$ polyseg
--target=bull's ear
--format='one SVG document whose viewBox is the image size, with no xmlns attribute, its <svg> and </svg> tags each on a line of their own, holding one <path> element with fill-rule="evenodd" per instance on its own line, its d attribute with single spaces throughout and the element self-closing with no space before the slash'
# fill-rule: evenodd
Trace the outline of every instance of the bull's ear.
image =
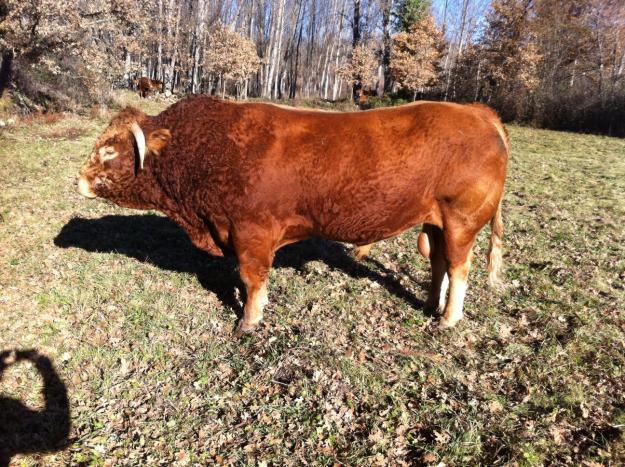
<svg viewBox="0 0 625 467">
<path fill-rule="evenodd" d="M 157 129 L 150 133 L 147 139 L 147 147 L 148 151 L 157 155 L 161 152 L 163 148 L 167 145 L 171 138 L 171 132 L 167 129 Z"/>
</svg>

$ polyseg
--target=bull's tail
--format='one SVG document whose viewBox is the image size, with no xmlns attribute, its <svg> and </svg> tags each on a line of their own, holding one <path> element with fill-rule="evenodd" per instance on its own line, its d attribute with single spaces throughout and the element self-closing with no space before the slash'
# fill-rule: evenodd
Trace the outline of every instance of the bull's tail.
<svg viewBox="0 0 625 467">
<path fill-rule="evenodd" d="M 491 220 L 491 234 L 489 248 L 488 264 L 489 278 L 489 285 L 494 288 L 502 288 L 503 283 L 500 277 L 502 265 L 502 242 L 503 232 L 502 209 L 502 200 L 500 200 L 495 214 Z"/>
</svg>

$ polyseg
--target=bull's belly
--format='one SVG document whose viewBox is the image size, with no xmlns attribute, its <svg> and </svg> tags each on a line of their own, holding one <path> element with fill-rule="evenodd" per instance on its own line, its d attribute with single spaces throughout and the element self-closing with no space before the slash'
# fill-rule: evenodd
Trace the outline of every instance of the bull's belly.
<svg viewBox="0 0 625 467">
<path fill-rule="evenodd" d="M 392 167 L 388 164 L 374 172 L 357 176 L 336 176 L 340 181 L 330 187 L 324 186 L 324 181 L 320 180 L 316 189 L 318 194 L 302 206 L 302 212 L 313 220 L 313 235 L 328 239 L 362 245 L 382 240 L 397 235 L 405 230 L 421 223 L 430 222 L 438 210 L 436 201 L 431 192 L 431 183 L 423 183 L 421 172 L 411 167 Z"/>
<path fill-rule="evenodd" d="M 328 239 L 360 245 L 369 244 L 395 236 L 416 225 L 432 221 L 431 210 L 421 207 L 412 209 L 396 210 L 384 210 L 378 211 L 365 209 L 361 212 L 344 215 L 338 213 L 334 216 L 323 219 L 315 224 L 314 235 Z"/>
</svg>

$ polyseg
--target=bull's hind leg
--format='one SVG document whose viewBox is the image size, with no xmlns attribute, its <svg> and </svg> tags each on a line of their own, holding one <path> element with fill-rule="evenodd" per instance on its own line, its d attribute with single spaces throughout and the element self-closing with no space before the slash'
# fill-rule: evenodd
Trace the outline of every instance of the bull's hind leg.
<svg viewBox="0 0 625 467">
<path fill-rule="evenodd" d="M 429 224 L 424 224 L 422 233 L 420 233 L 418 244 L 420 253 L 425 257 L 429 257 L 431 266 L 431 271 L 432 275 L 427 300 L 425 304 L 426 309 L 442 313 L 444 309 L 447 290 L 449 281 L 447 275 L 447 262 L 445 256 L 445 240 L 442 232 L 440 228 Z"/>
<path fill-rule="evenodd" d="M 235 337 L 240 337 L 242 334 L 252 332 L 263 319 L 263 309 L 268 302 L 267 282 L 269 271 L 273 261 L 275 249 L 272 242 L 267 238 L 260 239 L 256 237 L 245 241 L 241 241 L 237 251 L 241 279 L 246 289 L 246 300 L 243 317 L 240 321 L 235 332 Z"/>
<path fill-rule="evenodd" d="M 453 327 L 463 316 L 463 305 L 468 283 L 468 277 L 472 255 L 472 248 L 475 240 L 476 232 L 471 232 L 460 229 L 458 230 L 450 229 L 445 231 L 445 254 L 447 262 L 447 273 L 449 277 L 449 294 L 440 324 L 441 327 L 446 328 Z"/>
</svg>

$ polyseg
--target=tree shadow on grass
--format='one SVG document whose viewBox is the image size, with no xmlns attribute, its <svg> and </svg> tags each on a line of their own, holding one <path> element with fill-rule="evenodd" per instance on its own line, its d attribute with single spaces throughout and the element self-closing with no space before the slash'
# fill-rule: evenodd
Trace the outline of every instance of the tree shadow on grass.
<svg viewBox="0 0 625 467">
<path fill-rule="evenodd" d="M 149 214 L 127 216 L 111 215 L 96 219 L 72 218 L 62 229 L 54 240 L 55 245 L 63 248 L 76 247 L 91 252 L 105 253 L 116 252 L 156 266 L 165 270 L 194 274 L 204 288 L 215 293 L 222 303 L 233 308 L 240 317 L 242 311 L 235 296 L 235 285 L 242 289 L 235 259 L 214 257 L 196 248 L 182 229 L 168 218 Z M 368 259 L 367 265 L 355 261 L 342 244 L 318 239 L 311 239 L 284 247 L 277 252 L 273 267 L 301 269 L 307 262 L 320 260 L 333 269 L 340 270 L 354 278 L 367 278 L 378 283 L 399 298 L 417 309 L 423 309 L 423 302 L 403 287 L 393 273 L 376 260 Z M 376 267 L 371 269 L 368 265 Z"/>
<path fill-rule="evenodd" d="M 30 361 L 39 373 L 43 381 L 42 393 L 44 400 L 44 408 L 40 410 L 33 410 L 17 399 L 5 396 L 0 396 L 0 467 L 8 466 L 13 456 L 17 454 L 23 454 L 46 453 L 60 450 L 67 446 L 70 427 L 70 411 L 66 386 L 57 373 L 50 359 L 34 350 L 8 350 L 0 352 L 0 383 L 5 372 L 11 365 L 24 361 Z"/>
</svg>

